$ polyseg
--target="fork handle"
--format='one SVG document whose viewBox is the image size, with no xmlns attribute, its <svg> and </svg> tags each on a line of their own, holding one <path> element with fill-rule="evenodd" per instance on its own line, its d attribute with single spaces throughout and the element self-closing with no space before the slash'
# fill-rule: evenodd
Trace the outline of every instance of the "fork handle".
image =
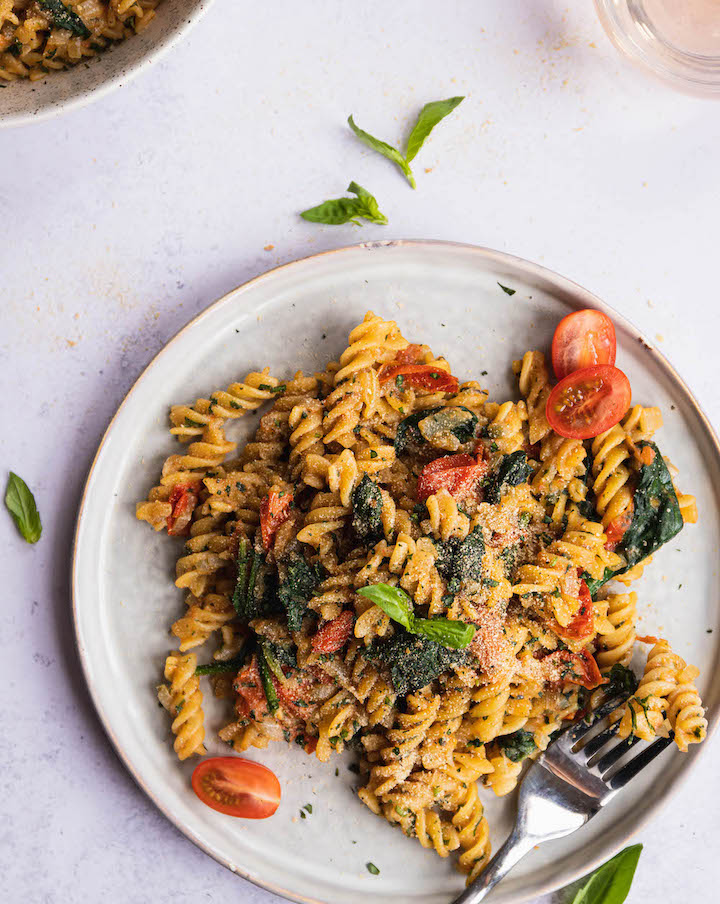
<svg viewBox="0 0 720 904">
<path fill-rule="evenodd" d="M 483 900 L 491 890 L 517 863 L 520 859 L 534 847 L 535 841 L 519 831 L 516 825 L 509 837 L 491 860 L 486 868 L 470 886 L 455 900 L 452 904 L 477 904 Z"/>
</svg>

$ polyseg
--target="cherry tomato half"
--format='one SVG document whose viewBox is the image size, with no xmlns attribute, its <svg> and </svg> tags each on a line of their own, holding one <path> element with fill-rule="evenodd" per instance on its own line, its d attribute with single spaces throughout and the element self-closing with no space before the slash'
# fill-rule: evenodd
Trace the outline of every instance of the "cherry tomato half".
<svg viewBox="0 0 720 904">
<path fill-rule="evenodd" d="M 559 673 L 559 681 L 564 685 L 576 684 L 591 690 L 603 684 L 607 683 L 608 679 L 602 676 L 594 658 L 588 651 L 584 650 L 578 653 L 565 650 L 554 652 L 543 658 L 542 663 L 550 670 L 550 674 Z"/>
<path fill-rule="evenodd" d="M 576 370 L 587 367 L 606 364 L 614 365 L 616 356 L 616 337 L 614 327 L 610 319 L 602 312 L 592 309 L 584 309 L 570 314 L 561 320 L 555 331 L 552 343 L 552 362 L 557 379 L 560 380 Z"/>
<path fill-rule="evenodd" d="M 354 614 L 350 610 L 345 610 L 334 619 L 321 625 L 311 640 L 312 649 L 316 652 L 327 654 L 336 652 L 343 648 L 352 634 L 355 620 Z"/>
<path fill-rule="evenodd" d="M 629 380 L 621 370 L 610 365 L 599 365 L 578 370 L 565 377 L 553 389 L 546 404 L 546 418 L 555 432 L 564 437 L 582 439 L 594 437 L 608 430 L 620 421 L 631 405 L 631 390 Z"/>
<path fill-rule="evenodd" d="M 214 757 L 201 761 L 192 774 L 192 788 L 201 801 L 216 811 L 232 816 L 253 819 L 262 819 L 273 815 L 279 806 L 281 795 L 281 787 L 278 779 L 271 770 L 259 763 L 237 757 Z"/>
<path fill-rule="evenodd" d="M 567 642 L 589 641 L 595 633 L 593 603 L 586 581 L 581 578 L 579 589 L 580 606 L 578 612 L 568 624 L 564 627 L 555 622 L 551 628 Z"/>
<path fill-rule="evenodd" d="M 173 487 L 168 501 L 171 506 L 171 513 L 167 519 L 167 534 L 173 536 L 180 536 L 189 534 L 190 520 L 198 499 L 198 495 L 202 487 L 200 481 L 189 484 L 177 484 Z"/>
</svg>

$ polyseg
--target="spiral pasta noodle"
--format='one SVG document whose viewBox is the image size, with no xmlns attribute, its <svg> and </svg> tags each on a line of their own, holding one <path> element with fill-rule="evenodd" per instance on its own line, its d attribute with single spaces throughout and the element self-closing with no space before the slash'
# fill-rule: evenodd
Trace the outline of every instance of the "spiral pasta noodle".
<svg viewBox="0 0 720 904">
<path fill-rule="evenodd" d="M 179 759 L 184 760 L 194 754 L 205 754 L 204 741 L 204 718 L 202 708 L 202 694 L 199 688 L 199 680 L 195 674 L 197 660 L 194 654 L 171 654 L 166 658 L 164 672 L 168 685 L 161 686 L 158 690 L 158 698 L 162 704 L 174 717 L 171 728 L 175 736 L 174 749 Z"/>
<path fill-rule="evenodd" d="M 544 439 L 551 431 L 545 412 L 548 399 L 551 391 L 550 378 L 545 361 L 544 355 L 538 351 L 528 351 L 523 357 L 521 361 L 514 362 L 513 367 L 518 376 L 520 393 L 526 401 L 529 431 L 529 441 L 532 445 Z"/>
<path fill-rule="evenodd" d="M 635 624 L 637 616 L 636 609 L 637 593 L 632 592 L 623 594 L 610 594 L 607 598 L 607 619 L 611 630 L 599 632 L 597 638 L 598 651 L 595 656 L 598 666 L 602 671 L 611 669 L 614 664 L 627 665 L 630 661 L 635 640 Z"/>
<path fill-rule="evenodd" d="M 659 640 L 652 648 L 648 656 L 643 675 L 634 695 L 625 703 L 618 733 L 619 737 L 624 738 L 632 734 L 646 741 L 650 741 L 655 737 L 663 723 L 665 711 L 668 706 L 668 698 L 677 686 L 678 676 L 685 667 L 684 661 L 672 651 L 666 640 Z"/>
<path fill-rule="evenodd" d="M 677 686 L 669 693 L 667 701 L 667 717 L 674 734 L 674 739 L 680 751 L 687 752 L 689 744 L 701 742 L 706 737 L 708 723 L 698 690 L 693 682 L 699 671 L 693 666 L 688 666 L 677 674 Z"/>
</svg>

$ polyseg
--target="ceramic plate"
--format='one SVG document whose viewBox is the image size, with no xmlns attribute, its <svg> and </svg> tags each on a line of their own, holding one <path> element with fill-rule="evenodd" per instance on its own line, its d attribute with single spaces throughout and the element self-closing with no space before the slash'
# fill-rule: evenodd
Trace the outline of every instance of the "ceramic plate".
<svg viewBox="0 0 720 904">
<path fill-rule="evenodd" d="M 285 745 L 247 754 L 271 767 L 280 777 L 284 797 L 275 817 L 264 822 L 236 820 L 208 809 L 193 795 L 188 782 L 194 763 L 178 764 L 172 750 L 167 714 L 157 706 L 154 693 L 170 643 L 168 627 L 184 610 L 183 595 L 173 586 L 174 563 L 181 546 L 134 520 L 135 504 L 155 482 L 164 458 L 179 447 L 167 430 L 169 405 L 202 396 L 268 364 L 275 375 L 317 370 L 344 348 L 349 331 L 369 309 L 398 321 L 404 335 L 446 355 L 460 379 L 482 376 L 494 400 L 515 396 L 510 366 L 527 348 L 548 347 L 555 323 L 571 310 L 591 306 L 609 312 L 618 333 L 618 361 L 631 379 L 635 401 L 661 406 L 666 423 L 658 437 L 662 449 L 680 469 L 680 487 L 698 496 L 701 519 L 660 552 L 637 587 L 642 603 L 641 631 L 669 636 L 678 652 L 701 668 L 700 686 L 714 725 L 719 694 L 719 587 L 713 564 L 720 541 L 720 459 L 716 438 L 688 390 L 663 357 L 629 323 L 584 289 L 538 266 L 511 256 L 475 247 L 431 242 L 389 242 L 360 245 L 301 260 L 266 273 L 220 299 L 182 330 L 149 365 L 123 403 L 105 435 L 88 480 L 77 526 L 73 579 L 74 612 L 80 656 L 95 705 L 120 756 L 143 789 L 175 825 L 206 852 L 238 874 L 294 900 L 346 904 L 362 899 L 378 904 L 445 904 L 463 884 L 452 866 L 370 813 L 352 793 L 356 779 L 343 756 L 325 765 Z M 575 835 L 547 844 L 528 856 L 493 893 L 495 904 L 518 902 L 568 883 L 614 853 L 676 787 L 706 744 L 684 756 L 670 749 L 599 816 Z M 512 825 L 514 796 L 488 800 L 487 811 L 495 850 Z M 227 747 L 212 737 L 221 717 L 207 692 L 206 724 L 210 754 L 227 754 Z M 254 423 L 252 417 L 228 427 L 233 439 L 243 439 Z M 297 820 L 299 807 L 312 801 L 312 818 Z M 365 862 L 378 864 L 380 876 L 369 875 Z M 511 297 L 499 288 L 498 282 L 517 290 Z"/>
</svg>

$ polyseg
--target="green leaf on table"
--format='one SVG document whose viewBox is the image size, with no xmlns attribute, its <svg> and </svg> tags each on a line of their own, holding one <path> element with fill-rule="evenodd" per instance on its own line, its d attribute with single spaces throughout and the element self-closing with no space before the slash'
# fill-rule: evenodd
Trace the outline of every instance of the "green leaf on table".
<svg viewBox="0 0 720 904">
<path fill-rule="evenodd" d="M 356 194 L 356 198 L 344 197 L 325 201 L 315 207 L 305 210 L 300 214 L 305 220 L 330 225 L 341 225 L 351 222 L 359 226 L 361 219 L 383 225 L 387 224 L 387 218 L 379 209 L 378 203 L 372 194 L 353 181 L 346 191 Z"/>
<path fill-rule="evenodd" d="M 405 160 L 408 163 L 413 160 L 436 125 L 449 114 L 464 100 L 463 95 L 443 100 L 427 103 L 422 109 L 407 141 Z"/>
<path fill-rule="evenodd" d="M 10 472 L 5 496 L 5 505 L 13 518 L 21 534 L 26 541 L 35 544 L 39 539 L 42 532 L 42 525 L 33 494 L 23 479 L 13 472 Z"/>
<path fill-rule="evenodd" d="M 60 0 L 38 0 L 39 6 L 46 10 L 51 16 L 53 25 L 57 28 L 67 30 L 76 35 L 85 38 L 90 37 L 91 33 L 81 18 L 76 12 L 69 8 Z"/>
<path fill-rule="evenodd" d="M 413 604 L 409 596 L 402 589 L 383 583 L 362 587 L 357 593 L 369 599 L 391 618 L 409 631 L 414 632 L 413 624 L 414 620 L 413 609 Z"/>
<path fill-rule="evenodd" d="M 369 133 L 359 128 L 355 123 L 352 114 L 348 118 L 348 124 L 356 136 L 366 145 L 397 165 L 406 177 L 410 185 L 416 189 L 416 185 L 412 171 L 407 161 L 399 151 L 387 143 L 373 136 Z"/>
<path fill-rule="evenodd" d="M 642 848 L 641 843 L 626 848 L 595 871 L 578 891 L 573 899 L 572 904 L 623 904 L 629 892 Z"/>
</svg>

